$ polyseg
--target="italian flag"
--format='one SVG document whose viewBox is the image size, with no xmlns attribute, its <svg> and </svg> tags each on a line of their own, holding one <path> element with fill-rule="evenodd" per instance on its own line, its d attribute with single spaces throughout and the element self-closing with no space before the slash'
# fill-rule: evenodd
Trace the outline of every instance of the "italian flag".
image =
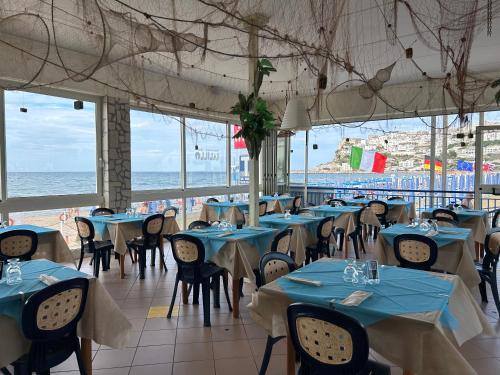
<svg viewBox="0 0 500 375">
<path fill-rule="evenodd" d="M 371 151 L 366 151 L 361 148 L 356 146 L 352 146 L 351 151 L 350 161 L 350 165 L 352 169 L 359 169 L 363 171 L 367 171 L 377 173 L 384 173 L 386 164 L 387 156 L 377 152 Z"/>
</svg>

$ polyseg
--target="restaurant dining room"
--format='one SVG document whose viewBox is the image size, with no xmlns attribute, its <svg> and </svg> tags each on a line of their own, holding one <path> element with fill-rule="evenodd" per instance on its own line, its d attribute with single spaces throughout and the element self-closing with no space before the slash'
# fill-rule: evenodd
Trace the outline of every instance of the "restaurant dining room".
<svg viewBox="0 0 500 375">
<path fill-rule="evenodd" d="M 0 0 L 0 375 L 258 375 L 500 375 L 500 0 Z"/>
</svg>

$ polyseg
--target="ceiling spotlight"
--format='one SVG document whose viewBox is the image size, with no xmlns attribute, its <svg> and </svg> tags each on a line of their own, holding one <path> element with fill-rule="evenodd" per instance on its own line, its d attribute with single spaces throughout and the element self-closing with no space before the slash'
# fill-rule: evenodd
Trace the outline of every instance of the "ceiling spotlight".
<svg viewBox="0 0 500 375">
<path fill-rule="evenodd" d="M 82 110 L 84 107 L 83 101 L 77 100 L 75 101 L 74 102 L 74 109 L 77 110 Z"/>
</svg>

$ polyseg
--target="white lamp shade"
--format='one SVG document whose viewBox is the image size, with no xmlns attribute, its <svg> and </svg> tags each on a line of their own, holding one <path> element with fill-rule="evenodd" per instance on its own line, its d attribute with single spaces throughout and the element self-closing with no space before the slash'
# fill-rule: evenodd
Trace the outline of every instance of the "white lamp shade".
<svg viewBox="0 0 500 375">
<path fill-rule="evenodd" d="M 288 103 L 286 107 L 281 126 L 281 130 L 288 130 L 292 131 L 301 130 L 310 130 L 312 126 L 310 119 L 304 104 L 300 99 L 296 98 L 292 98 Z"/>
</svg>

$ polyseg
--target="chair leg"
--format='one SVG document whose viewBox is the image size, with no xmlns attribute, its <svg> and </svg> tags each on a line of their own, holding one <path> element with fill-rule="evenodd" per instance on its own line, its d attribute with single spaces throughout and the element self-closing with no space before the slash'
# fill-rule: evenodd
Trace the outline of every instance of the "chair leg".
<svg viewBox="0 0 500 375">
<path fill-rule="evenodd" d="M 153 248 L 151 251 L 151 261 L 150 266 L 153 267 L 155 266 L 156 254 L 156 248 Z"/>
<path fill-rule="evenodd" d="M 164 257 L 164 249 L 162 248 L 159 249 L 160 259 L 160 271 L 162 268 L 166 271 L 168 271 L 167 268 Z"/>
<path fill-rule="evenodd" d="M 99 275 L 100 261 L 101 255 L 100 251 L 96 250 L 95 250 L 93 258 L 94 264 L 93 262 L 94 271 L 94 275 L 97 279 Z"/>
<path fill-rule="evenodd" d="M 198 305 L 199 303 L 199 297 L 200 283 L 195 281 L 193 285 L 193 305 Z"/>
<path fill-rule="evenodd" d="M 356 259 L 360 259 L 359 254 L 358 244 L 357 237 L 354 233 L 353 235 L 350 235 L 350 236 L 352 240 L 354 250 Z"/>
<path fill-rule="evenodd" d="M 361 246 L 361 248 L 364 254 L 366 254 L 366 251 L 364 242 L 363 237 L 361 232 L 359 232 L 357 236 L 358 236 L 358 241 Z"/>
<path fill-rule="evenodd" d="M 344 233 L 342 232 L 340 232 L 338 238 L 339 236 L 339 250 L 341 254 L 343 253 L 344 239 Z"/>
<path fill-rule="evenodd" d="M 214 307 L 216 308 L 220 308 L 220 284 L 221 274 L 219 274 L 212 277 L 212 281 L 214 300 Z"/>
<path fill-rule="evenodd" d="M 178 286 L 178 284 L 180 280 L 179 274 L 177 273 L 175 282 L 174 287 L 173 293 L 167 317 L 169 319 L 171 318 L 173 309 L 175 302 Z"/>
<path fill-rule="evenodd" d="M 75 338 L 75 354 L 77 361 L 79 369 L 81 375 L 86 375 L 86 369 L 83 360 L 81 352 L 81 350 L 78 338 Z"/>
<path fill-rule="evenodd" d="M 222 276 L 224 292 L 225 294 L 229 309 L 230 312 L 232 312 L 232 307 L 229 295 L 228 286 L 228 276 L 227 271 L 223 271 L 223 275 Z"/>
<path fill-rule="evenodd" d="M 240 278 L 239 283 L 240 283 L 239 287 L 240 293 L 240 298 L 244 297 L 243 290 L 244 283 L 244 279 L 242 278 Z"/>
<path fill-rule="evenodd" d="M 79 263 L 77 269 L 80 270 L 83 262 L 84 256 L 84 251 L 82 247 L 81 252 Z"/>
<path fill-rule="evenodd" d="M 271 357 L 272 351 L 274 344 L 283 338 L 285 337 L 283 336 L 282 336 L 274 338 L 268 335 L 267 339 L 265 351 L 262 361 L 260 370 L 259 371 L 259 375 L 264 375 L 266 374 L 269 363 Z"/>
<path fill-rule="evenodd" d="M 378 229 L 378 227 L 374 227 L 373 232 L 373 239 L 376 240 L 378 236 L 379 227 Z"/>
<path fill-rule="evenodd" d="M 209 279 L 204 279 L 202 282 L 202 293 L 203 305 L 204 325 L 205 327 L 209 327 L 211 326 L 210 317 L 210 283 Z"/>
<path fill-rule="evenodd" d="M 145 277 L 146 259 L 146 252 L 144 248 L 140 248 L 138 251 L 139 261 L 139 265 L 140 279 L 144 279 Z"/>
<path fill-rule="evenodd" d="M 486 284 L 484 280 L 481 280 L 480 284 L 479 285 L 479 289 L 481 297 L 481 299 L 483 303 L 488 303 L 486 287 Z"/>
<path fill-rule="evenodd" d="M 135 263 L 136 262 L 136 258 L 135 260 L 134 257 L 132 253 L 132 249 L 130 248 L 128 248 L 128 252 L 132 263 Z"/>
<path fill-rule="evenodd" d="M 490 284 L 494 301 L 498 312 L 500 315 L 500 299 L 499 294 L 496 277 L 492 277 L 491 284 Z"/>
</svg>

